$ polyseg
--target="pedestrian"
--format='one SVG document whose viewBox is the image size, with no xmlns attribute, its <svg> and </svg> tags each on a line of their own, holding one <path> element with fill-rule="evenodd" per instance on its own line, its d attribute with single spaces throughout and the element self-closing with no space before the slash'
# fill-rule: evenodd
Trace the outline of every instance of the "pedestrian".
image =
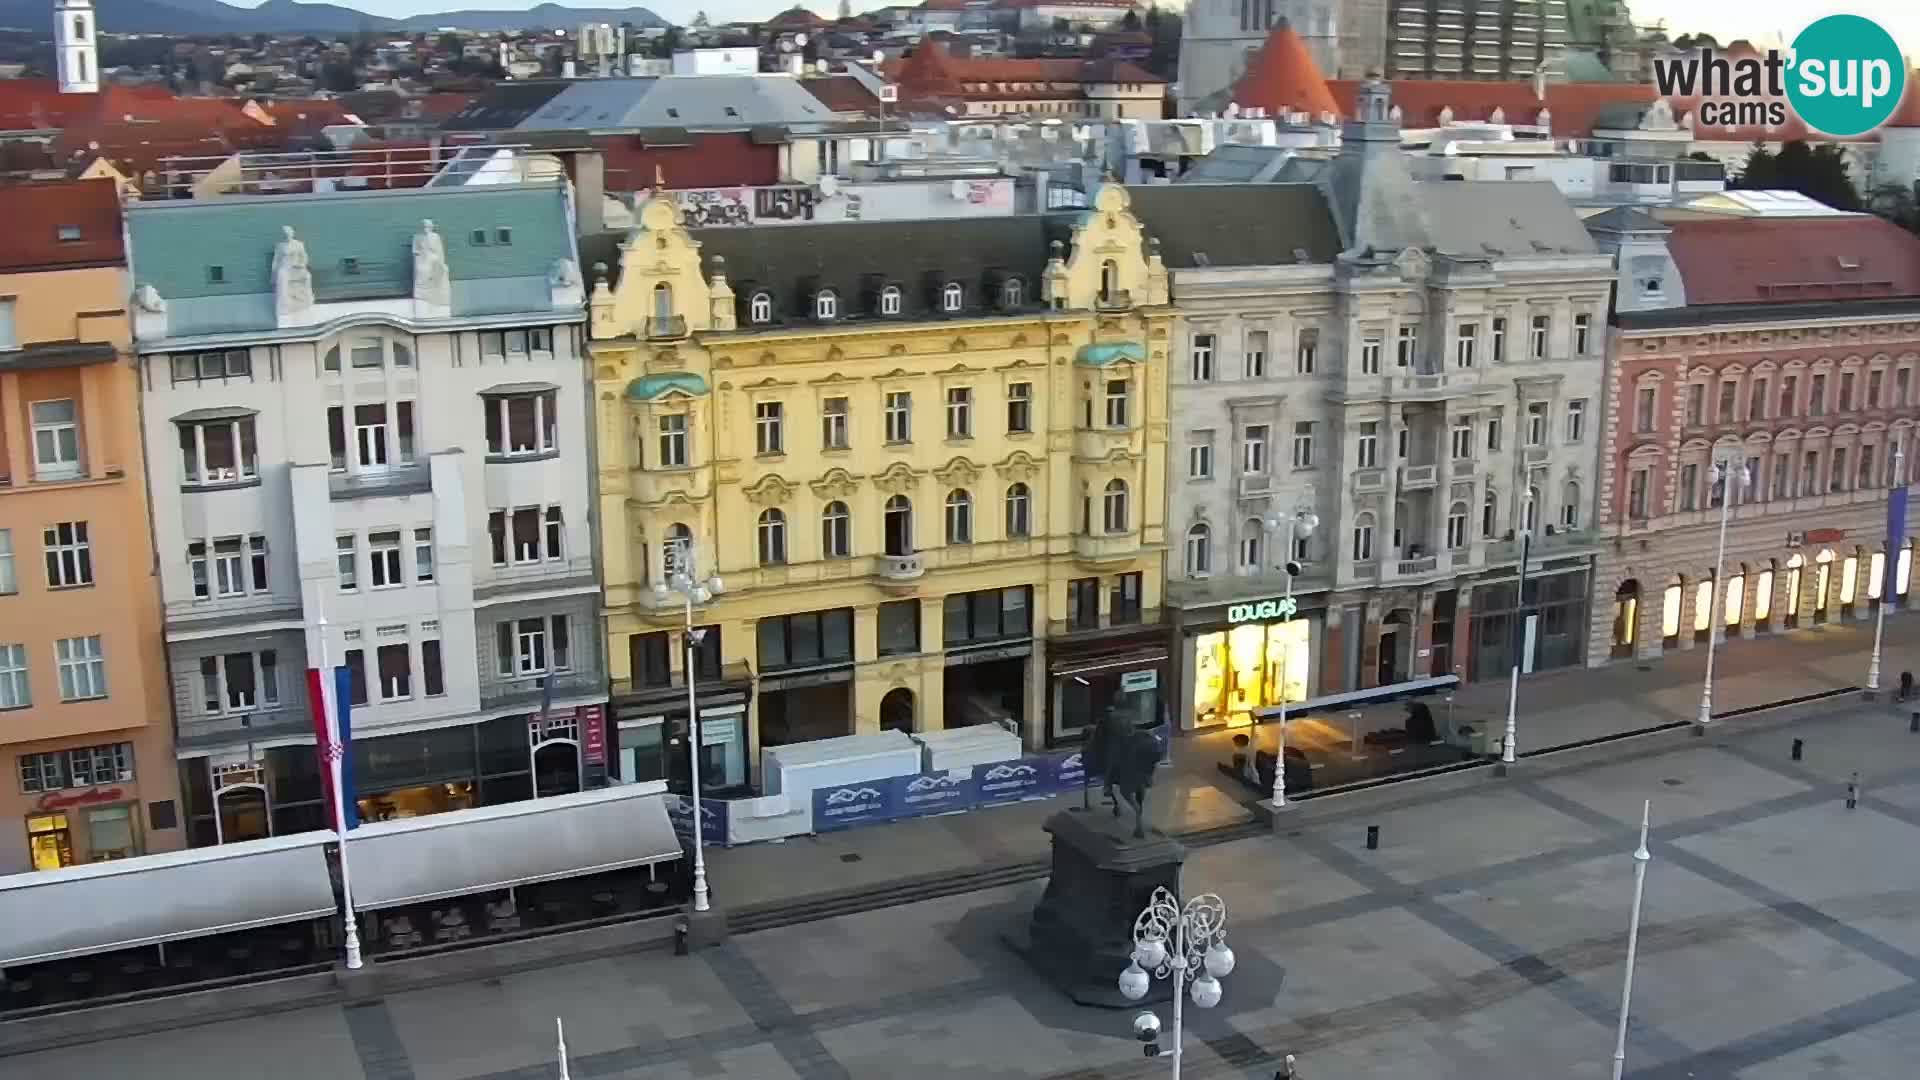
<svg viewBox="0 0 1920 1080">
<path fill-rule="evenodd" d="M 1902 671 L 1900 678 L 1899 700 L 1904 702 L 1911 699 L 1914 686 L 1914 677 L 1912 671 Z"/>
</svg>

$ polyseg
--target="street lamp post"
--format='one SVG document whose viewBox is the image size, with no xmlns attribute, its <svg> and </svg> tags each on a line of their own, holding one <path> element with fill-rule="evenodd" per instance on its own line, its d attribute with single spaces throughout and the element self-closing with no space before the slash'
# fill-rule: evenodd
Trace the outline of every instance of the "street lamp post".
<svg viewBox="0 0 1920 1080">
<path fill-rule="evenodd" d="M 1226 906 L 1219 896 L 1209 893 L 1194 897 L 1182 905 L 1172 891 L 1159 886 L 1133 925 L 1134 945 L 1130 965 L 1119 975 L 1118 988 L 1126 999 L 1137 1002 L 1146 996 L 1154 977 L 1173 979 L 1171 1050 L 1162 1050 L 1157 1047 L 1158 1019 L 1151 1011 L 1140 1014 L 1134 1022 L 1134 1034 L 1145 1042 L 1147 1056 L 1170 1056 L 1173 1080 L 1181 1077 L 1183 1042 L 1183 1001 L 1191 977 L 1191 995 L 1198 1008 L 1213 1008 L 1223 995 L 1220 980 L 1232 972 L 1236 958 L 1225 942 Z"/>
<path fill-rule="evenodd" d="M 1612 1080 L 1623 1080 L 1625 1053 L 1633 981 L 1645 877 L 1651 855 L 1647 844 L 1650 814 L 1650 800 L 1644 802 L 1639 844 L 1633 855 L 1635 862 L 1635 880 L 1622 994 L 1612 1068 Z"/>
<path fill-rule="evenodd" d="M 1744 471 L 1733 458 L 1723 456 L 1714 466 L 1714 481 L 1721 485 L 1722 500 L 1712 590 L 1709 601 L 1707 649 L 1701 697 L 1693 735 L 1703 735 L 1712 720 L 1712 691 L 1717 637 L 1722 632 L 1721 617 L 1726 539 L 1731 512 L 1744 478 Z"/>
<path fill-rule="evenodd" d="M 319 642 L 322 704 L 328 736 L 327 759 L 333 796 L 332 823 L 336 836 L 341 883 L 345 961 L 348 970 L 359 970 L 363 965 L 362 950 L 353 898 L 349 869 L 348 838 L 344 807 L 346 795 L 343 784 L 343 765 L 344 749 L 339 721 L 337 685 L 331 663 L 328 635 L 329 624 L 322 606 L 317 605 L 317 634 Z"/>
<path fill-rule="evenodd" d="M 697 646 L 706 632 L 694 629 L 693 612 L 696 603 L 703 605 L 723 591 L 723 582 L 717 574 L 701 582 L 695 572 L 692 544 L 688 542 L 677 549 L 676 567 L 664 581 L 656 581 L 653 588 L 656 599 L 664 603 L 670 594 L 678 594 L 684 601 L 685 635 L 684 670 L 687 690 L 691 816 L 694 845 L 693 911 L 708 912 L 710 904 L 704 859 L 703 808 L 701 804 L 701 750 L 699 716 L 696 691 Z"/>
<path fill-rule="evenodd" d="M 1310 537 L 1320 522 L 1305 498 L 1291 512 L 1271 512 L 1264 518 L 1264 524 L 1269 533 L 1277 532 L 1284 524 L 1287 530 L 1287 544 L 1281 562 L 1286 578 L 1285 606 L 1289 620 L 1294 616 L 1293 594 L 1294 582 L 1301 566 L 1293 557 L 1297 539 Z M 1286 807 L 1284 756 L 1287 714 L 1286 658 L 1283 654 L 1276 728 L 1275 773 L 1272 790 L 1272 799 L 1275 809 Z"/>
<path fill-rule="evenodd" d="M 1885 616 L 1898 572 L 1899 551 L 1895 550 L 1896 535 L 1892 527 L 1893 513 L 1890 493 L 1889 529 L 1882 565 L 1882 571 L 1876 612 L 1874 636 L 1867 678 L 1866 689 L 1871 695 L 1879 691 Z M 1893 483 L 1890 488 L 1903 483 L 1904 449 L 1896 444 L 1893 460 Z M 1902 497 L 1898 511 L 1904 515 L 1905 503 Z M 1904 519 L 1900 524 L 1904 532 Z"/>
<path fill-rule="evenodd" d="M 1529 485 L 1523 495 L 1520 535 L 1521 551 L 1516 602 L 1516 620 L 1514 632 L 1511 636 L 1511 658 L 1509 695 L 1500 766 L 1501 772 L 1516 764 L 1517 694 L 1526 637 L 1526 589 L 1530 552 L 1534 506 L 1533 489 Z"/>
</svg>

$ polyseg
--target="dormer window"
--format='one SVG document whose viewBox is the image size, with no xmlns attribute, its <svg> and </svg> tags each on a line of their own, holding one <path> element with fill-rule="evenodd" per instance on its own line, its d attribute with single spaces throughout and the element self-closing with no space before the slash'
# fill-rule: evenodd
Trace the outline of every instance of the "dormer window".
<svg viewBox="0 0 1920 1080">
<path fill-rule="evenodd" d="M 949 313 L 959 312 L 962 308 L 964 300 L 964 289 L 958 282 L 949 282 L 942 291 L 942 310 Z"/>
<path fill-rule="evenodd" d="M 57 226 L 57 240 L 62 243 L 72 243 L 79 242 L 82 238 L 81 228 L 77 225 L 66 224 Z"/>
<path fill-rule="evenodd" d="M 1009 310 L 1018 309 L 1024 302 L 1024 289 L 1023 282 L 1018 278 L 1009 278 L 1001 284 L 1001 303 L 1004 308 Z"/>
<path fill-rule="evenodd" d="M 837 295 L 831 290 L 821 290 L 816 294 L 814 302 L 815 317 L 822 321 L 834 319 L 837 315 Z"/>
<path fill-rule="evenodd" d="M 755 324 L 765 324 L 771 322 L 773 305 L 771 295 L 763 291 L 753 294 L 749 302 L 749 320 Z"/>
<path fill-rule="evenodd" d="M 882 289 L 879 298 L 879 314 L 888 316 L 900 314 L 902 305 L 902 295 L 900 287 L 889 285 Z"/>
</svg>

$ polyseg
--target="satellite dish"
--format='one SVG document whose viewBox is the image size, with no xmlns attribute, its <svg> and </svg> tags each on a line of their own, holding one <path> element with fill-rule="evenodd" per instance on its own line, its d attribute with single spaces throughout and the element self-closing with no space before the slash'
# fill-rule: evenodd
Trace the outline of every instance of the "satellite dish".
<svg viewBox="0 0 1920 1080">
<path fill-rule="evenodd" d="M 794 44 L 798 46 L 803 47 L 808 43 L 808 36 L 804 33 L 796 33 L 793 38 Z"/>
<path fill-rule="evenodd" d="M 881 50 L 877 49 L 873 51 L 871 58 L 872 63 L 877 67 L 882 64 L 885 58 L 885 53 Z"/>
<path fill-rule="evenodd" d="M 836 196 L 839 190 L 838 178 L 831 174 L 825 174 L 820 177 L 818 184 L 819 190 L 822 196 L 830 199 Z"/>
<path fill-rule="evenodd" d="M 830 72 L 830 63 L 823 59 L 816 61 L 815 66 L 816 71 L 820 74 L 825 75 Z"/>
<path fill-rule="evenodd" d="M 1225 118 L 1231 120 L 1239 117 L 1240 109 L 1238 103 L 1229 103 L 1224 112 Z"/>
<path fill-rule="evenodd" d="M 950 182 L 950 193 L 953 198 L 958 201 L 964 201 L 968 194 L 968 187 L 964 180 L 956 179 Z"/>
<path fill-rule="evenodd" d="M 795 48 L 795 44 L 793 40 L 789 39 L 782 39 L 778 44 L 778 49 L 783 53 L 792 53 Z"/>
</svg>

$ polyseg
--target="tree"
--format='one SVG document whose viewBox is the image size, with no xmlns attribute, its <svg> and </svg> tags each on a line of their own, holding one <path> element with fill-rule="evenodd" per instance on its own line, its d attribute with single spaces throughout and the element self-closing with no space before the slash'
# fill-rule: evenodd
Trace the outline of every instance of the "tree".
<svg viewBox="0 0 1920 1080">
<path fill-rule="evenodd" d="M 460 36 L 454 33 L 448 32 L 440 35 L 436 43 L 436 52 L 445 55 L 460 55 L 463 50 L 463 42 Z"/>
<path fill-rule="evenodd" d="M 706 12 L 703 10 L 697 12 L 692 21 L 691 26 L 697 29 L 705 29 L 710 27 L 710 22 Z"/>
<path fill-rule="evenodd" d="M 682 47 L 682 30 L 677 26 L 671 26 L 651 42 L 651 55 L 656 58 L 669 59 Z"/>
<path fill-rule="evenodd" d="M 1793 140 L 1784 144 L 1776 154 L 1756 141 L 1739 176 L 1729 183 L 1730 188 L 1752 190 L 1792 190 L 1839 210 L 1860 210 L 1863 204 L 1848 171 L 1844 151 L 1836 144 L 1809 146 L 1804 140 Z"/>
</svg>

